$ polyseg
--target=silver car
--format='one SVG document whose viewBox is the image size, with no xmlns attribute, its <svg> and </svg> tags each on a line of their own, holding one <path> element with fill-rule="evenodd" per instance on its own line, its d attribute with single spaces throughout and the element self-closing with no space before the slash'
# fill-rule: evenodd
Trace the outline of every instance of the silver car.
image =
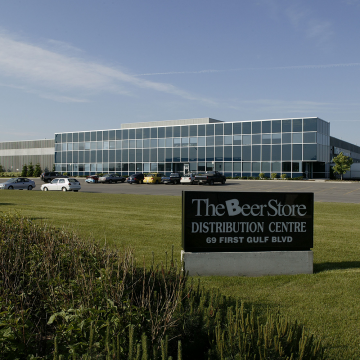
<svg viewBox="0 0 360 360">
<path fill-rule="evenodd" d="M 27 178 L 20 177 L 18 178 L 12 178 L 8 180 L 4 183 L 0 183 L 0 189 L 17 190 L 31 190 L 36 187 L 35 183 L 34 181 Z"/>
</svg>

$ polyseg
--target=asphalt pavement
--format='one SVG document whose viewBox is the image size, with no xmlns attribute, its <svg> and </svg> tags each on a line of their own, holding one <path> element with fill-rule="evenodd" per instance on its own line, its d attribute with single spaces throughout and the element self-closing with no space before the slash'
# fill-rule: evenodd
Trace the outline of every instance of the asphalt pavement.
<svg viewBox="0 0 360 360">
<path fill-rule="evenodd" d="M 162 184 L 132 184 L 122 183 L 114 184 L 86 183 L 84 178 L 78 178 L 83 188 L 79 191 L 93 193 L 129 194 L 156 195 L 181 196 L 182 191 L 217 191 L 240 192 L 313 192 L 315 201 L 320 202 L 360 203 L 360 182 L 342 182 L 338 181 L 310 180 L 297 181 L 293 180 L 227 180 L 226 185 L 216 184 L 212 186 L 206 185 L 174 185 L 170 184 L 166 185 Z M 43 183 L 40 179 L 34 179 L 37 187 L 32 191 L 39 191 L 40 187 Z"/>
</svg>

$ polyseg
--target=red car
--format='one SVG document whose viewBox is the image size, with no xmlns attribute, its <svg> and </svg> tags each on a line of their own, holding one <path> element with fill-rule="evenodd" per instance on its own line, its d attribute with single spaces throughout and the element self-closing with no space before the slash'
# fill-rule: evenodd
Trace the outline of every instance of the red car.
<svg viewBox="0 0 360 360">
<path fill-rule="evenodd" d="M 97 183 L 99 178 L 97 175 L 89 175 L 88 177 L 87 175 L 85 182 L 90 183 Z"/>
</svg>

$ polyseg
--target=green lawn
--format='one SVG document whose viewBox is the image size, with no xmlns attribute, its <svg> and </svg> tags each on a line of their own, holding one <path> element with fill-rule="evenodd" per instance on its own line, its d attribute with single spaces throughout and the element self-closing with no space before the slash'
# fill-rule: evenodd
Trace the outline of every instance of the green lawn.
<svg viewBox="0 0 360 360">
<path fill-rule="evenodd" d="M 234 296 L 261 307 L 280 308 L 281 312 L 306 325 L 308 329 L 322 339 L 330 359 L 360 359 L 360 224 L 359 220 L 360 208 L 359 204 L 315 203 L 314 265 L 315 275 L 281 276 L 267 276 L 255 278 L 235 277 L 202 277 L 201 282 L 207 287 L 220 288 L 224 294 Z M 37 222 L 47 222 L 59 227 L 72 229 L 84 237 L 119 248 L 130 247 L 134 248 L 138 261 L 151 262 L 153 251 L 156 262 L 165 261 L 165 250 L 170 254 L 173 243 L 175 257 L 180 261 L 181 239 L 181 197 L 73 193 L 48 193 L 24 191 L 1 191 L 0 196 L 0 209 L 1 213 L 16 212 L 30 217 Z"/>
</svg>

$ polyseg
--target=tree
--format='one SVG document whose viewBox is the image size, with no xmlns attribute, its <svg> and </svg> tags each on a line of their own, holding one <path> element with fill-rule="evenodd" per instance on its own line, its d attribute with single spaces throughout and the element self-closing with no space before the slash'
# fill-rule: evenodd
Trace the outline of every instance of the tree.
<svg viewBox="0 0 360 360">
<path fill-rule="evenodd" d="M 28 168 L 26 164 L 24 164 L 22 170 L 21 175 L 22 177 L 26 177 L 27 175 Z"/>
<path fill-rule="evenodd" d="M 33 177 L 34 175 L 34 167 L 32 163 L 33 162 L 30 162 L 27 170 L 27 177 Z"/>
<path fill-rule="evenodd" d="M 39 163 L 38 162 L 35 166 L 34 175 L 34 177 L 40 177 L 40 176 L 42 172 L 42 170 Z"/>
<path fill-rule="evenodd" d="M 337 173 L 341 175 L 341 180 L 343 180 L 343 174 L 344 174 L 351 169 L 350 168 L 353 162 L 353 160 L 352 158 L 345 155 L 341 152 L 331 160 L 336 164 L 332 167 L 334 173 Z"/>
</svg>

